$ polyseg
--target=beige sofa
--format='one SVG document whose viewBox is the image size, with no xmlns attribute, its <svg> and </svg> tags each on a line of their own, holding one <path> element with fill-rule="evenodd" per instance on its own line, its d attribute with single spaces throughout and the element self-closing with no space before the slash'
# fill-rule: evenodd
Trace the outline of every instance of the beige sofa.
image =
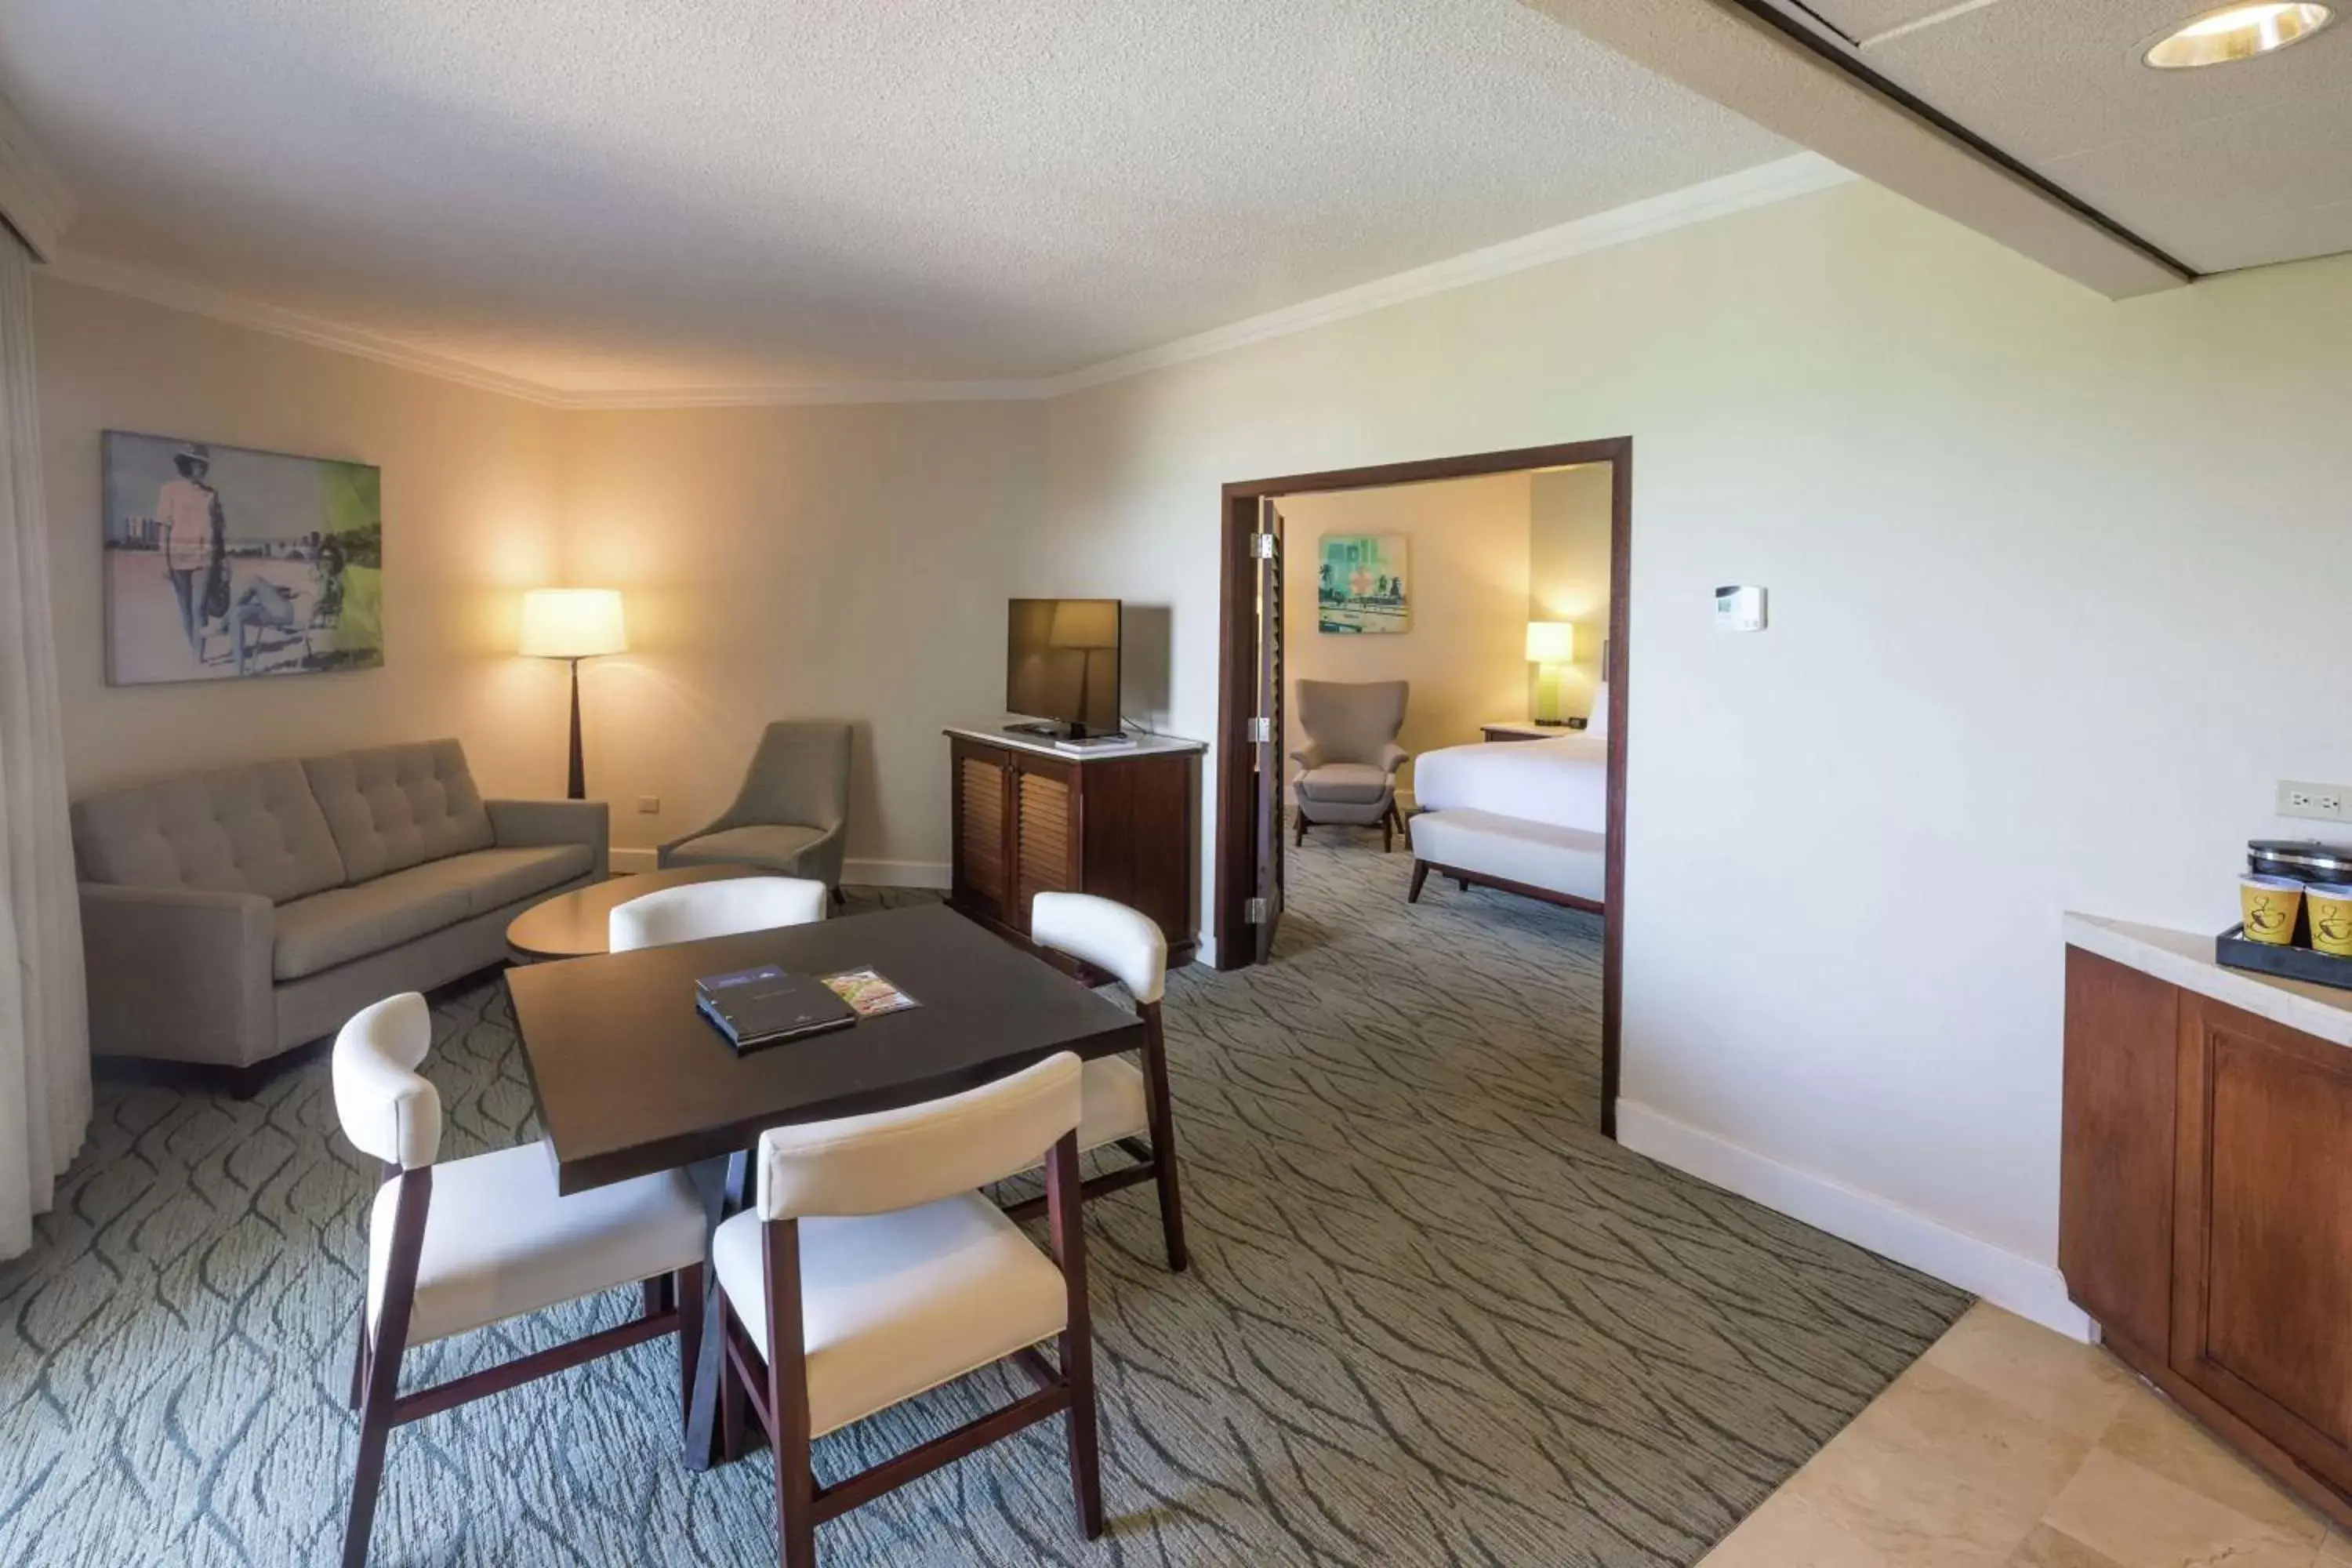
<svg viewBox="0 0 2352 1568">
<path fill-rule="evenodd" d="M 439 986 L 503 959 L 506 923 L 535 901 L 603 879 L 607 870 L 608 817 L 604 803 L 482 800 L 457 740 L 441 740 L 234 768 L 89 797 L 71 808 L 89 980 L 92 1049 L 100 1054 L 245 1068 L 338 1029 L 360 1007 L 398 992 Z"/>
</svg>

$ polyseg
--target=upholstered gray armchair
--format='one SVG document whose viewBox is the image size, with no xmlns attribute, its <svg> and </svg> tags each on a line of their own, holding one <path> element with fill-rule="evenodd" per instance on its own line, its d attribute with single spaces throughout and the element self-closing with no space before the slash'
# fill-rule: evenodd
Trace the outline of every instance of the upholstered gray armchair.
<svg viewBox="0 0 2352 1568">
<path fill-rule="evenodd" d="M 1297 713 L 1308 742 L 1290 754 L 1302 770 L 1294 783 L 1294 812 L 1298 843 L 1303 844 L 1308 826 L 1318 825 L 1381 826 L 1385 853 L 1402 824 L 1395 806 L 1395 774 L 1410 754 L 1396 742 L 1406 711 L 1410 683 L 1402 681 L 1349 683 L 1299 679 L 1296 684 Z"/>
<path fill-rule="evenodd" d="M 836 721 L 793 721 L 768 724 L 734 803 L 719 818 L 695 833 L 661 846 L 657 858 L 662 868 L 727 863 L 751 865 L 785 875 L 821 879 L 837 894 L 843 868 L 850 766 L 850 726 Z"/>
</svg>

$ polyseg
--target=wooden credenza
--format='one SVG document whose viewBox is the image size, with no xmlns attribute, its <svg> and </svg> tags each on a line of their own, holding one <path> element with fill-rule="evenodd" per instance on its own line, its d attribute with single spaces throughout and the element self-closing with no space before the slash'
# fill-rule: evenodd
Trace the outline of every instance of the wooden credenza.
<svg viewBox="0 0 2352 1568">
<path fill-rule="evenodd" d="M 1151 916 L 1167 937 L 1171 966 L 1190 962 L 1196 953 L 1200 762 L 1202 748 L 1196 742 L 1155 741 L 1133 751 L 1078 757 L 1059 754 L 1051 747 L 974 729 L 948 731 L 952 773 L 951 905 L 1006 935 L 1027 939 L 1031 901 L 1040 890 L 1079 891 L 1114 900 Z"/>
<path fill-rule="evenodd" d="M 2224 971 L 2209 985 L 2200 972 L 2160 962 L 2155 973 L 2073 944 L 2067 950 L 2060 1263 L 2072 1298 L 2100 1325 L 2106 1346 L 2226 1439 L 2339 1521 L 2352 1528 L 2352 1054 L 2316 987 L 2293 987 L 2294 1005 L 2242 987 L 2272 984 Z M 2326 1028 L 2326 1038 L 2158 976 L 2168 973 Z"/>
</svg>

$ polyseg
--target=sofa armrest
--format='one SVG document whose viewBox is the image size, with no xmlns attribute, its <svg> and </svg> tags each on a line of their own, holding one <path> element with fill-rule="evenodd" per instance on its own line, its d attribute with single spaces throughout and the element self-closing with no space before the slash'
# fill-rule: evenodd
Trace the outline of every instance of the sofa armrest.
<svg viewBox="0 0 2352 1568">
<path fill-rule="evenodd" d="M 83 883 L 79 887 L 92 1049 L 99 1054 L 244 1067 L 275 1055 L 277 1047 L 272 969 L 275 940 L 275 907 L 259 894 Z"/>
<path fill-rule="evenodd" d="M 1302 770 L 1310 771 L 1322 765 L 1323 756 L 1319 744 L 1310 742 L 1290 752 L 1289 756 Z"/>
<path fill-rule="evenodd" d="M 1401 765 L 1409 759 L 1410 753 L 1395 742 L 1385 743 L 1379 764 L 1392 780 Z"/>
<path fill-rule="evenodd" d="M 594 854 L 593 878 L 601 881 L 607 877 L 610 842 L 609 808 L 605 802 L 565 800 L 493 800 L 485 803 L 493 828 L 494 838 L 500 847 L 530 847 L 580 843 L 590 847 Z"/>
</svg>

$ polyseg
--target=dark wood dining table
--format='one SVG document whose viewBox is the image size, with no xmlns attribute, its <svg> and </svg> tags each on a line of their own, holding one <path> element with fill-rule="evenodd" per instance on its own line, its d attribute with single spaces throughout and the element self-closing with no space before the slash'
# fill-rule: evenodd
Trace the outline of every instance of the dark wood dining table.
<svg viewBox="0 0 2352 1568">
<path fill-rule="evenodd" d="M 505 977 L 559 1192 L 568 1194 L 665 1170 L 692 1171 L 712 1228 L 746 1198 L 750 1152 L 763 1129 L 897 1108 L 980 1086 L 1066 1049 L 1088 1059 L 1137 1048 L 1145 1037 L 1142 1021 L 1046 963 L 942 905 L 920 905 L 772 931 L 520 967 Z M 740 1057 L 695 1008 L 695 980 L 763 963 L 817 977 L 870 966 L 919 1005 Z M 717 1293 L 706 1278 L 706 1319 L 686 1436 L 686 1462 L 699 1470 L 714 1459 L 720 1340 Z"/>
</svg>

